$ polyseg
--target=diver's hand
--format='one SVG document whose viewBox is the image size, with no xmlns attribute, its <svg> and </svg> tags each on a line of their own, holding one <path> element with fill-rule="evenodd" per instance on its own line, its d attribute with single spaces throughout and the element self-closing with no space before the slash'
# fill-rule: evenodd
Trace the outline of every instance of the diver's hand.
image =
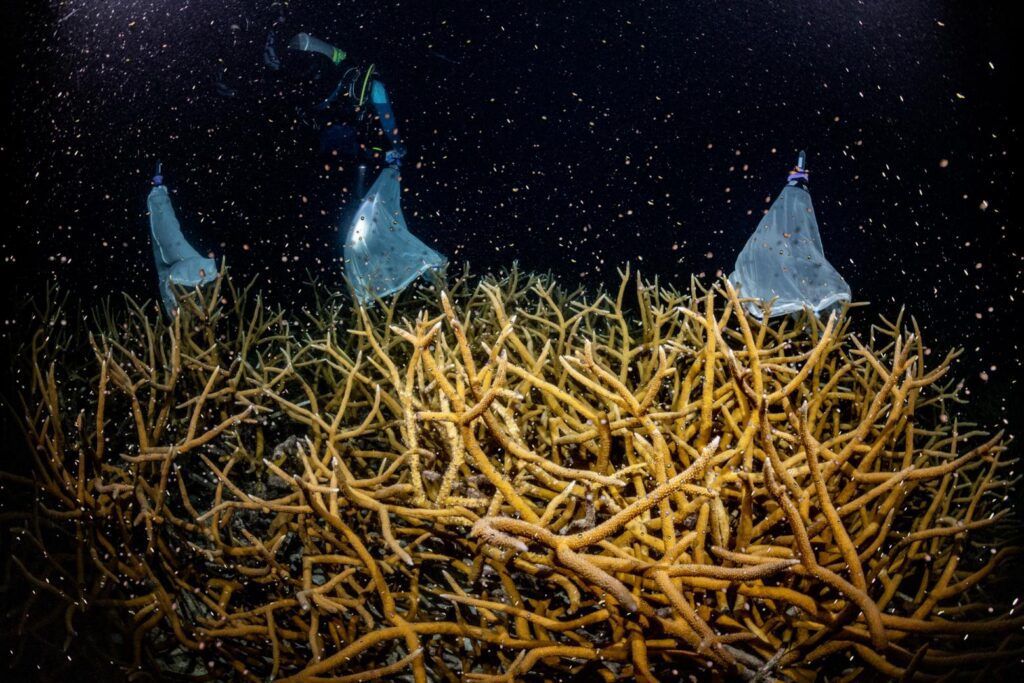
<svg viewBox="0 0 1024 683">
<path fill-rule="evenodd" d="M 395 165 L 399 164 L 400 160 L 405 156 L 406 152 L 405 146 L 399 143 L 385 154 L 385 162 L 389 164 Z"/>
</svg>

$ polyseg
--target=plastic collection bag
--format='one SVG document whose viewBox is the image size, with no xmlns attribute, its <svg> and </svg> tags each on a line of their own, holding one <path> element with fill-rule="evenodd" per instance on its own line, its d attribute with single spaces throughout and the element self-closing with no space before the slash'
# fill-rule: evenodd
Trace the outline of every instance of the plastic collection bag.
<svg viewBox="0 0 1024 683">
<path fill-rule="evenodd" d="M 147 201 L 154 256 L 163 308 L 169 316 L 178 307 L 171 285 L 186 287 L 197 287 L 214 281 L 217 276 L 217 266 L 213 259 L 200 255 L 184 238 L 173 208 L 166 185 L 157 184 L 150 193 Z"/>
<path fill-rule="evenodd" d="M 424 273 L 442 268 L 447 262 L 445 257 L 429 247 L 409 232 L 400 205 L 400 180 L 397 168 L 389 167 L 382 171 L 361 202 L 346 235 L 344 250 L 344 262 L 347 277 L 359 302 L 365 305 L 378 298 L 383 298 L 404 288 Z"/>
<path fill-rule="evenodd" d="M 790 181 L 762 219 L 737 258 L 734 271 L 728 278 L 742 296 L 757 299 L 763 304 L 770 304 L 770 318 L 809 309 L 818 314 L 832 307 L 851 300 L 851 288 L 825 257 L 819 229 L 806 183 L 802 154 L 801 162 L 790 176 Z M 762 306 L 748 303 L 748 310 L 759 319 L 764 313 Z"/>
</svg>

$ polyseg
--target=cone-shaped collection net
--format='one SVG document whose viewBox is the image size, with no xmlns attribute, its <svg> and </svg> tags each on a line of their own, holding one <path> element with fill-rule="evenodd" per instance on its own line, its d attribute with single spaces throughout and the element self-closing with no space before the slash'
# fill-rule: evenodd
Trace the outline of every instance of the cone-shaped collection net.
<svg viewBox="0 0 1024 683">
<path fill-rule="evenodd" d="M 775 317 L 808 308 L 817 313 L 839 303 L 851 301 L 851 292 L 848 284 L 826 259 L 809 192 L 801 186 L 788 185 L 782 191 L 747 242 L 736 261 L 735 268 L 729 279 L 744 297 L 753 297 L 765 303 L 772 301 L 770 316 Z M 751 313 L 761 318 L 763 312 L 759 306 L 749 305 Z"/>
<path fill-rule="evenodd" d="M 401 290 L 426 271 L 443 267 L 447 260 L 409 232 L 400 207 L 400 183 L 397 169 L 388 167 L 382 171 L 361 203 L 348 230 L 344 248 L 344 255 L 346 274 L 359 302 L 364 304 Z"/>
<path fill-rule="evenodd" d="M 149 213 L 154 256 L 162 302 L 166 313 L 171 314 L 177 305 L 171 286 L 196 287 L 213 281 L 217 275 L 217 268 L 214 260 L 200 255 L 184 238 L 173 208 L 166 185 L 158 185 L 150 192 L 147 202 Z"/>
</svg>

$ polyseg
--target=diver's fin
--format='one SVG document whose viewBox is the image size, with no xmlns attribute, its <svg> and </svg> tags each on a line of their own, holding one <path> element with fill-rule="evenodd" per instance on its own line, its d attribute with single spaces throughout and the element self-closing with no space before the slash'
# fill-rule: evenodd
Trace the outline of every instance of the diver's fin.
<svg viewBox="0 0 1024 683">
<path fill-rule="evenodd" d="M 263 61 L 266 66 L 275 71 L 281 69 L 281 63 L 276 48 L 276 36 L 273 30 L 267 32 L 263 53 Z"/>
<path fill-rule="evenodd" d="M 223 72 L 219 74 L 216 74 L 213 79 L 214 90 L 216 94 L 222 97 L 229 98 L 235 97 L 237 94 L 237 90 L 225 82 L 226 73 Z"/>
</svg>

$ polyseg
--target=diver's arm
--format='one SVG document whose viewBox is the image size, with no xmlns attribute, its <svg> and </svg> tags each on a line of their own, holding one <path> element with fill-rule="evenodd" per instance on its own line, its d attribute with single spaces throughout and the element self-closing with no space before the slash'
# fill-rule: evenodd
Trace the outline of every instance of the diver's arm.
<svg viewBox="0 0 1024 683">
<path fill-rule="evenodd" d="M 394 149 L 394 158 L 399 158 L 404 155 L 405 149 L 398 131 L 397 121 L 387 93 L 383 83 L 377 80 L 373 80 L 371 88 L 370 99 L 372 105 L 379 118 L 381 127 Z"/>
<path fill-rule="evenodd" d="M 317 52 L 327 57 L 333 64 L 338 65 L 346 58 L 347 54 L 342 50 L 307 33 L 302 32 L 295 35 L 289 42 L 288 47 L 292 49 L 311 52 Z"/>
</svg>

